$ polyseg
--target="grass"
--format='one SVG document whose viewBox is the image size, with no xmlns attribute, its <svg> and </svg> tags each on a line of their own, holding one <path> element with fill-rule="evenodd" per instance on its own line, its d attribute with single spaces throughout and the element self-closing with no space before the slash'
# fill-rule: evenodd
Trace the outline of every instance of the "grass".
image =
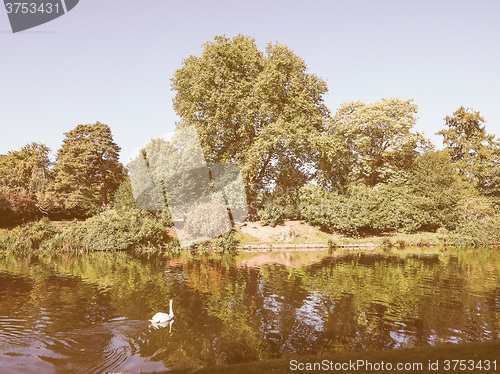
<svg viewBox="0 0 500 374">
<path fill-rule="evenodd" d="M 321 364 L 325 359 L 329 364 L 356 362 L 360 360 L 374 364 L 374 368 L 370 370 L 358 368 L 357 373 L 387 373 L 392 372 L 397 373 L 432 374 L 441 373 L 494 373 L 500 370 L 500 339 L 491 342 L 479 343 L 447 344 L 429 347 L 408 348 L 380 351 L 346 352 L 332 353 L 320 356 L 305 356 L 301 357 L 292 355 L 286 358 L 274 360 L 262 361 L 241 364 L 216 366 L 195 370 L 190 369 L 166 371 L 162 373 L 177 374 L 189 373 L 200 374 L 231 374 L 235 373 L 244 374 L 287 373 L 300 372 L 321 372 L 317 370 L 291 370 L 291 360 L 296 360 L 296 364 L 301 363 Z M 459 370 L 457 362 L 457 368 L 453 370 L 454 362 L 450 362 L 451 368 L 445 371 L 445 360 L 465 360 L 464 364 L 470 364 L 469 360 L 473 360 L 476 364 L 482 359 L 483 369 L 465 370 Z M 422 369 L 415 367 L 410 370 L 395 370 L 398 363 L 407 364 L 422 364 Z M 375 370 L 375 363 L 382 363 L 386 365 L 385 370 Z M 484 360 L 489 360 L 491 369 L 484 370 Z M 439 370 L 433 370 L 429 367 L 429 363 L 435 364 L 437 361 Z M 393 364 L 393 370 L 387 370 L 387 363 Z M 496 359 L 496 371 L 491 365 Z M 349 372 L 344 370 L 337 371 L 333 370 L 329 372 Z"/>
<path fill-rule="evenodd" d="M 263 244 L 265 243 L 261 240 L 251 235 L 245 233 L 239 230 L 235 230 L 235 237 L 238 242 L 240 246 L 249 245 L 254 245 Z"/>
</svg>

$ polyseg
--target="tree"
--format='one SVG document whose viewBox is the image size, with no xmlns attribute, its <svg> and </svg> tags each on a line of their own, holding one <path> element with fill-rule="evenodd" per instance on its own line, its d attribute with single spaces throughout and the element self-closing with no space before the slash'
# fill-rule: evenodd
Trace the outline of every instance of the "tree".
<svg viewBox="0 0 500 374">
<path fill-rule="evenodd" d="M 34 198 L 37 190 L 37 179 L 40 174 L 48 172 L 51 165 L 48 155 L 51 151 L 46 145 L 33 142 L 23 146 L 19 151 L 11 151 L 0 159 L 0 185 L 5 186 L 17 191 L 21 191 L 28 195 L 30 198 Z"/>
<path fill-rule="evenodd" d="M 380 182 L 386 182 L 409 169 L 414 158 L 419 155 L 419 151 L 430 148 L 430 143 L 419 133 L 410 132 L 417 120 L 417 108 L 412 99 L 406 100 L 390 98 L 370 104 L 365 104 L 359 102 L 344 103 L 339 109 L 329 124 L 327 132 L 322 140 L 323 144 L 320 166 L 322 173 L 321 182 L 328 187 L 333 188 L 338 185 L 343 186 L 352 182 L 361 182 L 369 186 L 373 186 Z"/>
<path fill-rule="evenodd" d="M 28 197 L 26 193 L 22 191 L 15 191 L 4 186 L 0 186 L 0 225 L 11 225 L 18 222 L 33 219 L 37 213 L 36 201 Z"/>
<path fill-rule="evenodd" d="M 428 229 L 436 229 L 440 227 L 445 227 L 449 229 L 454 229 L 458 223 L 457 209 L 457 205 L 461 201 L 475 194 L 473 186 L 468 182 L 463 180 L 454 169 L 451 159 L 450 151 L 446 149 L 444 150 L 427 152 L 417 157 L 414 161 L 409 180 L 405 183 L 411 187 L 411 192 L 418 208 L 426 212 L 430 215 L 431 219 L 425 228 Z"/>
<path fill-rule="evenodd" d="M 484 124 L 485 120 L 478 112 L 460 107 L 453 115 L 445 117 L 445 122 L 446 128 L 437 133 L 444 137 L 443 142 L 447 148 L 451 151 L 451 160 L 454 165 L 462 176 L 474 184 L 483 193 L 500 196 L 500 142 L 494 140 L 495 135 L 486 133 Z"/>
<path fill-rule="evenodd" d="M 110 127 L 97 121 L 95 124 L 79 125 L 74 129 L 66 133 L 62 148 L 58 152 L 54 169 L 55 181 L 55 191 L 61 195 L 65 208 L 79 213 L 88 214 L 95 213 L 99 206 L 104 207 L 108 204 L 108 197 L 117 189 L 123 178 L 123 167 L 118 161 L 120 147 L 114 143 Z"/>
<path fill-rule="evenodd" d="M 312 178 L 317 157 L 316 144 L 330 114 L 323 102 L 323 96 L 327 91 L 327 84 L 315 75 L 308 73 L 305 62 L 285 45 L 269 43 L 264 53 L 258 50 L 254 38 L 239 35 L 231 39 L 224 36 L 216 36 L 213 42 L 207 42 L 200 57 L 190 56 L 184 60 L 181 68 L 176 71 L 171 85 L 176 92 L 174 100 L 174 109 L 181 118 L 179 126 L 196 125 L 207 163 L 234 162 L 240 167 L 248 187 L 254 192 L 260 189 L 271 189 L 275 186 L 288 187 L 299 185 Z"/>
<path fill-rule="evenodd" d="M 5 186 L 12 190 L 25 196 L 32 200 L 36 201 L 36 206 L 42 213 L 47 214 L 56 207 L 56 202 L 53 194 L 51 190 L 53 180 L 50 168 L 52 164 L 48 156 L 50 151 L 48 147 L 43 144 L 33 142 L 24 146 L 18 151 L 11 151 L 0 159 L 0 185 Z"/>
</svg>

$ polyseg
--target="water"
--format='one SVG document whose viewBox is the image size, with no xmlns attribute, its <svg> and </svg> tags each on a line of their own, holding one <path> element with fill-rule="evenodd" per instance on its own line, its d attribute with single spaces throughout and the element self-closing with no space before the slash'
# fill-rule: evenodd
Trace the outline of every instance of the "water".
<svg viewBox="0 0 500 374">
<path fill-rule="evenodd" d="M 197 368 L 212 365 L 255 361 L 291 355 L 318 354 L 323 352 L 394 348 L 492 340 L 500 338 L 500 250 L 491 248 L 462 250 L 395 250 L 389 254 L 301 252 L 293 253 L 248 254 L 220 259 L 187 255 L 171 258 L 162 254 L 96 253 L 85 255 L 19 255 L 0 253 L 0 364 L 4 373 L 91 373 L 155 371 L 177 368 Z M 168 302 L 173 298 L 175 319 L 171 325 L 155 328 L 147 321 L 158 311 L 168 312 Z"/>
</svg>

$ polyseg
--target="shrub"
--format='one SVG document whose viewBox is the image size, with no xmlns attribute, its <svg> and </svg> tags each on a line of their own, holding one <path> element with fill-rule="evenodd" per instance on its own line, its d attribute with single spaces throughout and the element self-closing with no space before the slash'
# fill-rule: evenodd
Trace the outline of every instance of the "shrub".
<svg viewBox="0 0 500 374">
<path fill-rule="evenodd" d="M 458 227 L 455 233 L 454 240 L 460 242 L 461 245 L 481 245 L 500 244 L 500 214 L 492 217 L 486 217 L 482 219 L 461 223 Z"/>
<path fill-rule="evenodd" d="M 369 233 L 399 230 L 410 232 L 418 230 L 427 225 L 430 220 L 428 213 L 423 209 L 419 208 L 416 200 L 407 188 L 390 185 L 380 184 L 373 188 L 362 185 L 350 186 L 345 196 L 337 193 L 323 190 L 316 186 L 311 185 L 303 187 L 301 190 L 299 206 L 302 217 L 312 224 L 319 226 L 325 229 L 339 232 L 347 235 L 356 236 Z"/>
<path fill-rule="evenodd" d="M 115 210 L 108 210 L 98 215 L 88 219 L 83 223 L 70 226 L 63 232 L 52 240 L 53 246 L 63 250 L 110 251 L 123 250 L 139 248 L 160 248 L 166 246 L 170 241 L 167 231 L 167 227 L 160 221 L 156 219 L 148 212 L 136 209 L 124 212 L 119 212 Z"/>
<path fill-rule="evenodd" d="M 37 222 L 32 222 L 11 230 L 1 237 L 0 242 L 0 248 L 4 250 L 24 251 L 35 250 L 42 248 L 50 248 L 49 241 L 62 232 L 55 227 L 46 219 L 43 219 Z"/>
<path fill-rule="evenodd" d="M 0 225 L 11 225 L 18 222 L 32 220 L 38 212 L 36 201 L 30 198 L 24 193 L 20 192 L 16 192 L 6 187 L 0 187 Z"/>
<path fill-rule="evenodd" d="M 445 242 L 449 239 L 450 233 L 445 227 L 441 227 L 436 230 L 437 236 L 439 241 L 444 242 Z"/>
<path fill-rule="evenodd" d="M 188 212 L 187 219 L 184 229 L 189 236 L 200 238 L 213 238 L 231 229 L 230 223 L 228 216 L 227 208 L 221 204 L 213 203 L 205 203 L 196 205 Z"/>
<path fill-rule="evenodd" d="M 262 225 L 265 226 L 270 225 L 268 226 L 274 227 L 278 225 L 283 223 L 286 217 L 286 208 L 275 203 L 269 201 L 264 207 L 264 209 L 258 211 L 258 216 Z"/>
<path fill-rule="evenodd" d="M 208 240 L 202 243 L 193 246 L 191 249 L 197 251 L 201 253 L 205 253 L 214 252 L 220 254 L 232 252 L 237 248 L 238 242 L 236 238 L 233 230 L 227 232 L 216 238 Z"/>
<path fill-rule="evenodd" d="M 112 199 L 112 204 L 113 208 L 120 211 L 127 210 L 132 210 L 137 209 L 133 194 L 132 189 L 131 183 L 129 177 L 127 176 L 114 193 Z"/>
<path fill-rule="evenodd" d="M 460 201 L 457 207 L 457 211 L 460 218 L 459 222 L 452 238 L 452 240 L 460 245 L 479 245 L 500 244 L 500 214 L 495 214 L 495 210 L 491 200 L 484 197 L 469 197 Z"/>
</svg>

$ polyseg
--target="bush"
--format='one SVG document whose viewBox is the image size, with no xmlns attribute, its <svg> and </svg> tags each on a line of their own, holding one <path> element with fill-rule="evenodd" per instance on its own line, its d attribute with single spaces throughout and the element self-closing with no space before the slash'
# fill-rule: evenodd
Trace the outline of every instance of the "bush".
<svg viewBox="0 0 500 374">
<path fill-rule="evenodd" d="M 283 223 L 286 217 L 286 208 L 275 203 L 270 202 L 265 205 L 264 209 L 258 211 L 258 216 L 262 225 L 265 226 L 270 225 L 268 226 L 274 227 L 278 225 Z"/>
<path fill-rule="evenodd" d="M 202 238 L 206 238 L 208 239 L 213 238 L 231 229 L 230 223 L 228 216 L 227 208 L 221 204 L 213 203 L 205 203 L 194 206 L 187 214 L 187 221 L 184 227 L 185 232 L 191 237 Z"/>
<path fill-rule="evenodd" d="M 137 209 L 124 212 L 119 212 L 115 210 L 108 210 L 98 215 L 88 219 L 83 224 L 76 224 L 69 227 L 63 232 L 52 240 L 53 246 L 63 250 L 110 251 L 134 249 L 139 248 L 160 248 L 166 246 L 170 241 L 167 231 L 167 226 L 159 220 L 155 219 L 151 213 Z"/>
<path fill-rule="evenodd" d="M 491 200 L 484 197 L 469 196 L 469 197 L 460 201 L 457 206 L 457 210 L 459 218 L 459 222 L 456 229 L 451 238 L 456 245 L 479 245 L 500 244 L 500 214 L 495 214 L 494 206 Z"/>
<path fill-rule="evenodd" d="M 120 211 L 127 210 L 132 210 L 137 209 L 133 194 L 131 183 L 129 177 L 127 176 L 114 193 L 112 199 L 112 208 Z"/>
<path fill-rule="evenodd" d="M 4 250 L 23 251 L 36 250 L 42 248 L 50 248 L 50 240 L 62 232 L 55 227 L 46 219 L 42 219 L 43 220 L 26 224 L 8 231 L 5 235 L 0 238 L 0 248 Z"/>
<path fill-rule="evenodd" d="M 0 187 L 0 225 L 11 225 L 15 223 L 34 219 L 38 212 L 36 201 L 30 198 L 24 193 L 12 191 L 12 190 L 6 187 Z"/>
<path fill-rule="evenodd" d="M 214 252 L 220 254 L 232 252 L 237 248 L 238 242 L 236 238 L 233 230 L 232 230 L 225 233 L 218 237 L 204 242 L 193 246 L 191 249 L 197 251 L 201 253 L 205 253 Z"/>
<path fill-rule="evenodd" d="M 418 201 L 410 192 L 408 188 L 391 185 L 380 184 L 373 188 L 362 185 L 349 187 L 346 196 L 323 190 L 316 186 L 310 185 L 303 187 L 301 191 L 299 206 L 302 217 L 312 224 L 330 230 L 353 236 L 386 231 L 401 230 L 408 232 L 413 232 L 425 227 L 432 219 L 425 210 L 418 207 Z"/>
<path fill-rule="evenodd" d="M 450 231 L 448 230 L 444 227 L 441 227 L 436 230 L 438 240 L 444 243 L 446 243 L 450 236 Z"/>
<path fill-rule="evenodd" d="M 460 224 L 457 229 L 454 236 L 451 237 L 455 243 L 459 243 L 459 245 L 472 245 L 476 246 L 481 245 L 500 244 L 500 214 L 493 217 L 487 217 L 480 220 L 476 220 Z"/>
</svg>

